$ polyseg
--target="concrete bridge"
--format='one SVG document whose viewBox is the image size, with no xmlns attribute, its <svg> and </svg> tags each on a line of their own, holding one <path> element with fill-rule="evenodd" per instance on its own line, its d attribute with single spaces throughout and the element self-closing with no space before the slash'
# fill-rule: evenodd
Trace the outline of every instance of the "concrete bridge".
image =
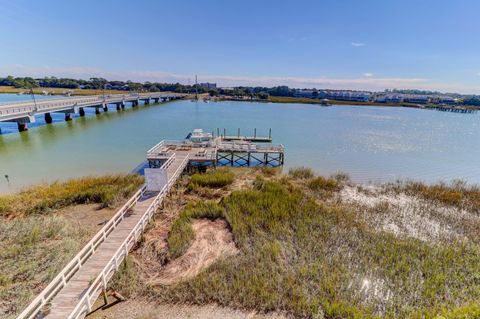
<svg viewBox="0 0 480 319">
<path fill-rule="evenodd" d="M 20 132 L 28 129 L 28 123 L 34 123 L 36 115 L 44 115 L 47 124 L 53 123 L 51 113 L 64 113 L 66 121 L 72 120 L 72 114 L 85 115 L 85 108 L 95 108 L 96 114 L 99 114 L 101 109 L 108 112 L 108 104 L 116 105 L 117 110 L 125 108 L 126 103 L 131 103 L 132 107 L 138 106 L 140 101 L 144 101 L 145 105 L 151 102 L 157 103 L 185 97 L 185 94 L 173 93 L 156 93 L 114 94 L 108 95 L 82 96 L 34 101 L 0 103 L 0 122 L 16 122 Z"/>
</svg>

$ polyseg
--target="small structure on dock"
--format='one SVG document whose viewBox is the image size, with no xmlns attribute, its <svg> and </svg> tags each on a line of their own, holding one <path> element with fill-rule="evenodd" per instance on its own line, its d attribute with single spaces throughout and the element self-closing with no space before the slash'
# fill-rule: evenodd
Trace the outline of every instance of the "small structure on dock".
<svg viewBox="0 0 480 319">
<path fill-rule="evenodd" d="M 224 134 L 220 135 L 217 128 L 217 134 L 205 132 L 201 129 L 194 129 L 184 140 L 176 141 L 162 141 L 150 149 L 147 153 L 148 166 L 151 168 L 161 168 L 173 156 L 188 156 L 189 164 L 190 167 L 214 167 L 221 166 L 254 167 L 260 166 L 275 167 L 284 165 L 284 146 L 280 144 L 275 146 L 271 144 L 272 139 L 270 130 L 268 137 L 260 136 L 256 136 L 256 129 L 253 136 L 241 136 L 239 129 L 237 136 L 228 136 L 224 129 Z"/>
</svg>

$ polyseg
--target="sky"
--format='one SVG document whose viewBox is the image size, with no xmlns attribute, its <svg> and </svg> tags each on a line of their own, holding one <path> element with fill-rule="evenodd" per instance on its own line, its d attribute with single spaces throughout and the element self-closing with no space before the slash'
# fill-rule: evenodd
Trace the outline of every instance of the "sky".
<svg viewBox="0 0 480 319">
<path fill-rule="evenodd" d="M 0 0 L 0 77 L 9 75 L 42 77 L 47 76 L 81 78 L 104 77 L 110 80 L 123 80 L 192 83 L 197 73 L 200 82 L 216 82 L 221 86 L 250 85 L 272 86 L 283 85 L 300 88 L 325 88 L 371 90 L 380 90 L 396 88 L 413 88 L 465 93 L 480 93 L 480 24 L 478 20 L 480 0 L 340 0 L 294 1 L 280 0 L 204 1 L 88 0 L 79 1 L 51 0 Z"/>
</svg>

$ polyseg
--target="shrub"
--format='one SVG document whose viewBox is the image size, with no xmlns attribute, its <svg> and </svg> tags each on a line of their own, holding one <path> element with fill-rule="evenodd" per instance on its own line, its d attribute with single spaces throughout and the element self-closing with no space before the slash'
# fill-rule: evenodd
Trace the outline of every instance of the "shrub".
<svg viewBox="0 0 480 319">
<path fill-rule="evenodd" d="M 196 186 L 206 187 L 219 188 L 229 185 L 233 182 L 234 178 L 234 174 L 227 169 L 220 169 L 212 170 L 202 174 L 197 173 L 197 174 L 192 175 L 189 187 L 192 188 Z"/>
<path fill-rule="evenodd" d="M 290 169 L 288 174 L 294 178 L 297 179 L 309 179 L 315 176 L 312 169 L 304 167 L 298 167 L 296 168 L 292 168 Z"/>
<path fill-rule="evenodd" d="M 340 182 L 338 180 L 331 178 L 326 178 L 319 176 L 309 181 L 308 186 L 311 189 L 315 191 L 330 191 L 328 192 L 336 191 L 340 190 L 342 186 Z"/>
</svg>

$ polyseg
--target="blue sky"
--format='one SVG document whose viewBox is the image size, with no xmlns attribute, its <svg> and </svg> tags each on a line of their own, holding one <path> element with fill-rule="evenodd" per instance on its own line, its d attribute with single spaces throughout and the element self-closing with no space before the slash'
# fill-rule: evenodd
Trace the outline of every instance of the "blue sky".
<svg viewBox="0 0 480 319">
<path fill-rule="evenodd" d="M 103 76 L 109 79 L 192 82 L 196 73 L 201 81 L 215 81 L 224 86 L 241 85 L 289 85 L 295 87 L 344 88 L 379 90 L 386 88 L 417 88 L 480 94 L 480 25 L 478 21 L 480 1 L 468 0 L 401 0 L 257 1 L 244 0 L 240 1 L 118 1 L 54 1 L 0 0 L 0 75 L 65 76 L 84 78 Z"/>
</svg>

